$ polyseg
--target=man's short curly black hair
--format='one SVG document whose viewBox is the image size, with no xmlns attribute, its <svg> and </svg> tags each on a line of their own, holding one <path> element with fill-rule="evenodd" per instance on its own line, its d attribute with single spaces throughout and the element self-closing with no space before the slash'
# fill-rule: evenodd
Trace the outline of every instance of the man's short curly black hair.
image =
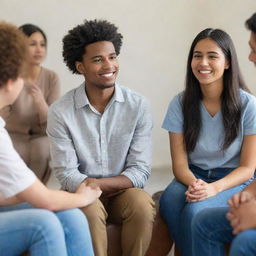
<svg viewBox="0 0 256 256">
<path fill-rule="evenodd" d="M 245 24 L 246 26 L 251 32 L 256 33 L 256 13 L 255 13 L 247 20 L 246 20 Z"/>
<path fill-rule="evenodd" d="M 118 28 L 113 24 L 105 20 L 95 20 L 97 19 L 89 21 L 85 20 L 83 24 L 77 26 L 70 30 L 67 35 L 63 39 L 63 53 L 62 53 L 64 61 L 70 70 L 74 73 L 78 74 L 80 73 L 76 70 L 75 61 L 82 61 L 82 58 L 85 53 L 85 47 L 90 44 L 101 41 L 109 41 L 113 43 L 115 50 L 117 55 L 119 55 L 123 36 L 117 32 Z"/>
</svg>

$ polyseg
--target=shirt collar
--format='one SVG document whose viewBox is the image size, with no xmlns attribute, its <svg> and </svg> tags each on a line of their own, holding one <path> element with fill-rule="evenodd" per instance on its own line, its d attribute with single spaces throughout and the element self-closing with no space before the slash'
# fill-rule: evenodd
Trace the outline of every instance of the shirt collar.
<svg viewBox="0 0 256 256">
<path fill-rule="evenodd" d="M 85 83 L 83 82 L 75 91 L 74 100 L 75 98 L 75 105 L 77 109 L 80 108 L 85 107 L 83 106 L 89 105 L 89 101 L 87 96 L 85 92 Z"/>
<path fill-rule="evenodd" d="M 75 101 L 75 105 L 77 109 L 80 108 L 81 108 L 87 105 L 90 105 L 90 103 L 85 91 L 85 83 L 82 83 L 75 91 L 75 97 L 74 95 Z M 111 100 L 112 102 L 115 101 L 120 102 L 124 102 L 124 98 L 122 90 L 118 84 L 115 84 L 115 91 L 113 96 Z"/>
<path fill-rule="evenodd" d="M 115 92 L 113 96 L 113 100 L 120 102 L 124 102 L 124 98 L 122 90 L 118 84 L 115 84 Z"/>
</svg>

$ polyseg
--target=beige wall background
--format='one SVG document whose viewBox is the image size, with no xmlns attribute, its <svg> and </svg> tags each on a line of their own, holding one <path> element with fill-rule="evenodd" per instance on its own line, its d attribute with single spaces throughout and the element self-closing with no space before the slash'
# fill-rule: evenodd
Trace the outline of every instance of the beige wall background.
<svg viewBox="0 0 256 256">
<path fill-rule="evenodd" d="M 119 57 L 120 63 L 120 70 L 118 83 L 131 88 L 145 95 L 151 102 L 155 120 L 154 133 L 154 153 L 153 166 L 159 168 L 170 165 L 168 134 L 160 127 L 168 105 L 172 97 L 183 89 L 184 84 L 186 61 L 190 45 L 197 33 L 208 27 L 219 28 L 223 29 L 230 34 L 234 41 L 243 75 L 252 91 L 256 94 L 256 69 L 248 60 L 249 47 L 248 46 L 249 32 L 245 29 L 244 22 L 252 13 L 256 12 L 256 0 L 107 0 L 0 0 L 0 19 L 11 22 L 19 26 L 25 23 L 33 23 L 41 27 L 46 33 L 48 37 L 48 53 L 43 65 L 56 71 L 60 76 L 63 93 L 79 85 L 82 81 L 82 77 L 70 73 L 62 61 L 62 39 L 68 30 L 81 23 L 86 19 L 106 19 L 116 24 L 124 37 L 123 46 Z"/>
</svg>

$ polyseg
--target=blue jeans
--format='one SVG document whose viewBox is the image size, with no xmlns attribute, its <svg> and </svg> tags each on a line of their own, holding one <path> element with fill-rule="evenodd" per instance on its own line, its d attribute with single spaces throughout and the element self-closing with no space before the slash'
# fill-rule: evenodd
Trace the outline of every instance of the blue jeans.
<svg viewBox="0 0 256 256">
<path fill-rule="evenodd" d="M 192 241 L 193 219 L 199 212 L 206 208 L 222 207 L 227 206 L 227 201 L 232 195 L 241 191 L 251 182 L 253 178 L 244 183 L 240 185 L 224 191 L 214 196 L 202 201 L 198 202 L 190 203 L 186 202 L 186 198 L 185 193 L 188 187 L 178 182 L 175 178 L 171 183 L 165 190 L 160 199 L 160 213 L 167 225 L 170 233 L 176 244 L 181 251 L 183 256 L 191 256 L 192 252 Z M 220 179 L 224 177 L 234 169 L 223 168 L 219 168 L 208 170 L 202 170 L 201 168 L 191 165 L 190 164 L 190 169 L 196 177 L 201 179 L 209 183 Z"/>
<path fill-rule="evenodd" d="M 0 207 L 0 255 L 11 256 L 20 255 L 25 251 L 29 251 L 31 256 L 51 256 L 55 255 L 66 256 L 94 256 L 91 240 L 88 224 L 84 215 L 80 210 L 76 209 L 60 211 L 55 213 L 44 209 L 36 209 L 27 203 L 23 203 L 15 206 L 5 207 Z"/>
<path fill-rule="evenodd" d="M 218 208 L 206 209 L 197 214 L 194 219 L 193 222 L 194 229 L 192 234 L 193 240 L 193 255 L 196 256 L 214 255 L 215 256 L 225 256 L 225 248 L 224 244 L 232 242 L 230 252 L 230 256 L 252 256 L 256 255 L 256 230 L 247 230 L 240 233 L 235 237 L 232 233 L 232 226 L 231 228 L 230 223 L 226 218 L 226 214 L 228 210 L 228 207 Z"/>
</svg>

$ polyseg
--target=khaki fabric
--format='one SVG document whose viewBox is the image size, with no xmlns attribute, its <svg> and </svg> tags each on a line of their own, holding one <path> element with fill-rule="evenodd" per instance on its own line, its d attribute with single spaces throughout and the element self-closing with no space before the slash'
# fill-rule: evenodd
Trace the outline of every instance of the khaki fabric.
<svg viewBox="0 0 256 256">
<path fill-rule="evenodd" d="M 131 188 L 122 191 L 116 195 L 109 198 L 104 198 L 82 209 L 87 217 L 89 224 L 92 237 L 95 254 L 95 256 L 107 256 L 107 240 L 106 223 L 108 222 L 122 225 L 121 240 L 122 256 L 144 256 L 151 240 L 152 227 L 155 215 L 154 203 L 150 195 L 145 192 L 144 190 L 136 188 Z"/>
</svg>

